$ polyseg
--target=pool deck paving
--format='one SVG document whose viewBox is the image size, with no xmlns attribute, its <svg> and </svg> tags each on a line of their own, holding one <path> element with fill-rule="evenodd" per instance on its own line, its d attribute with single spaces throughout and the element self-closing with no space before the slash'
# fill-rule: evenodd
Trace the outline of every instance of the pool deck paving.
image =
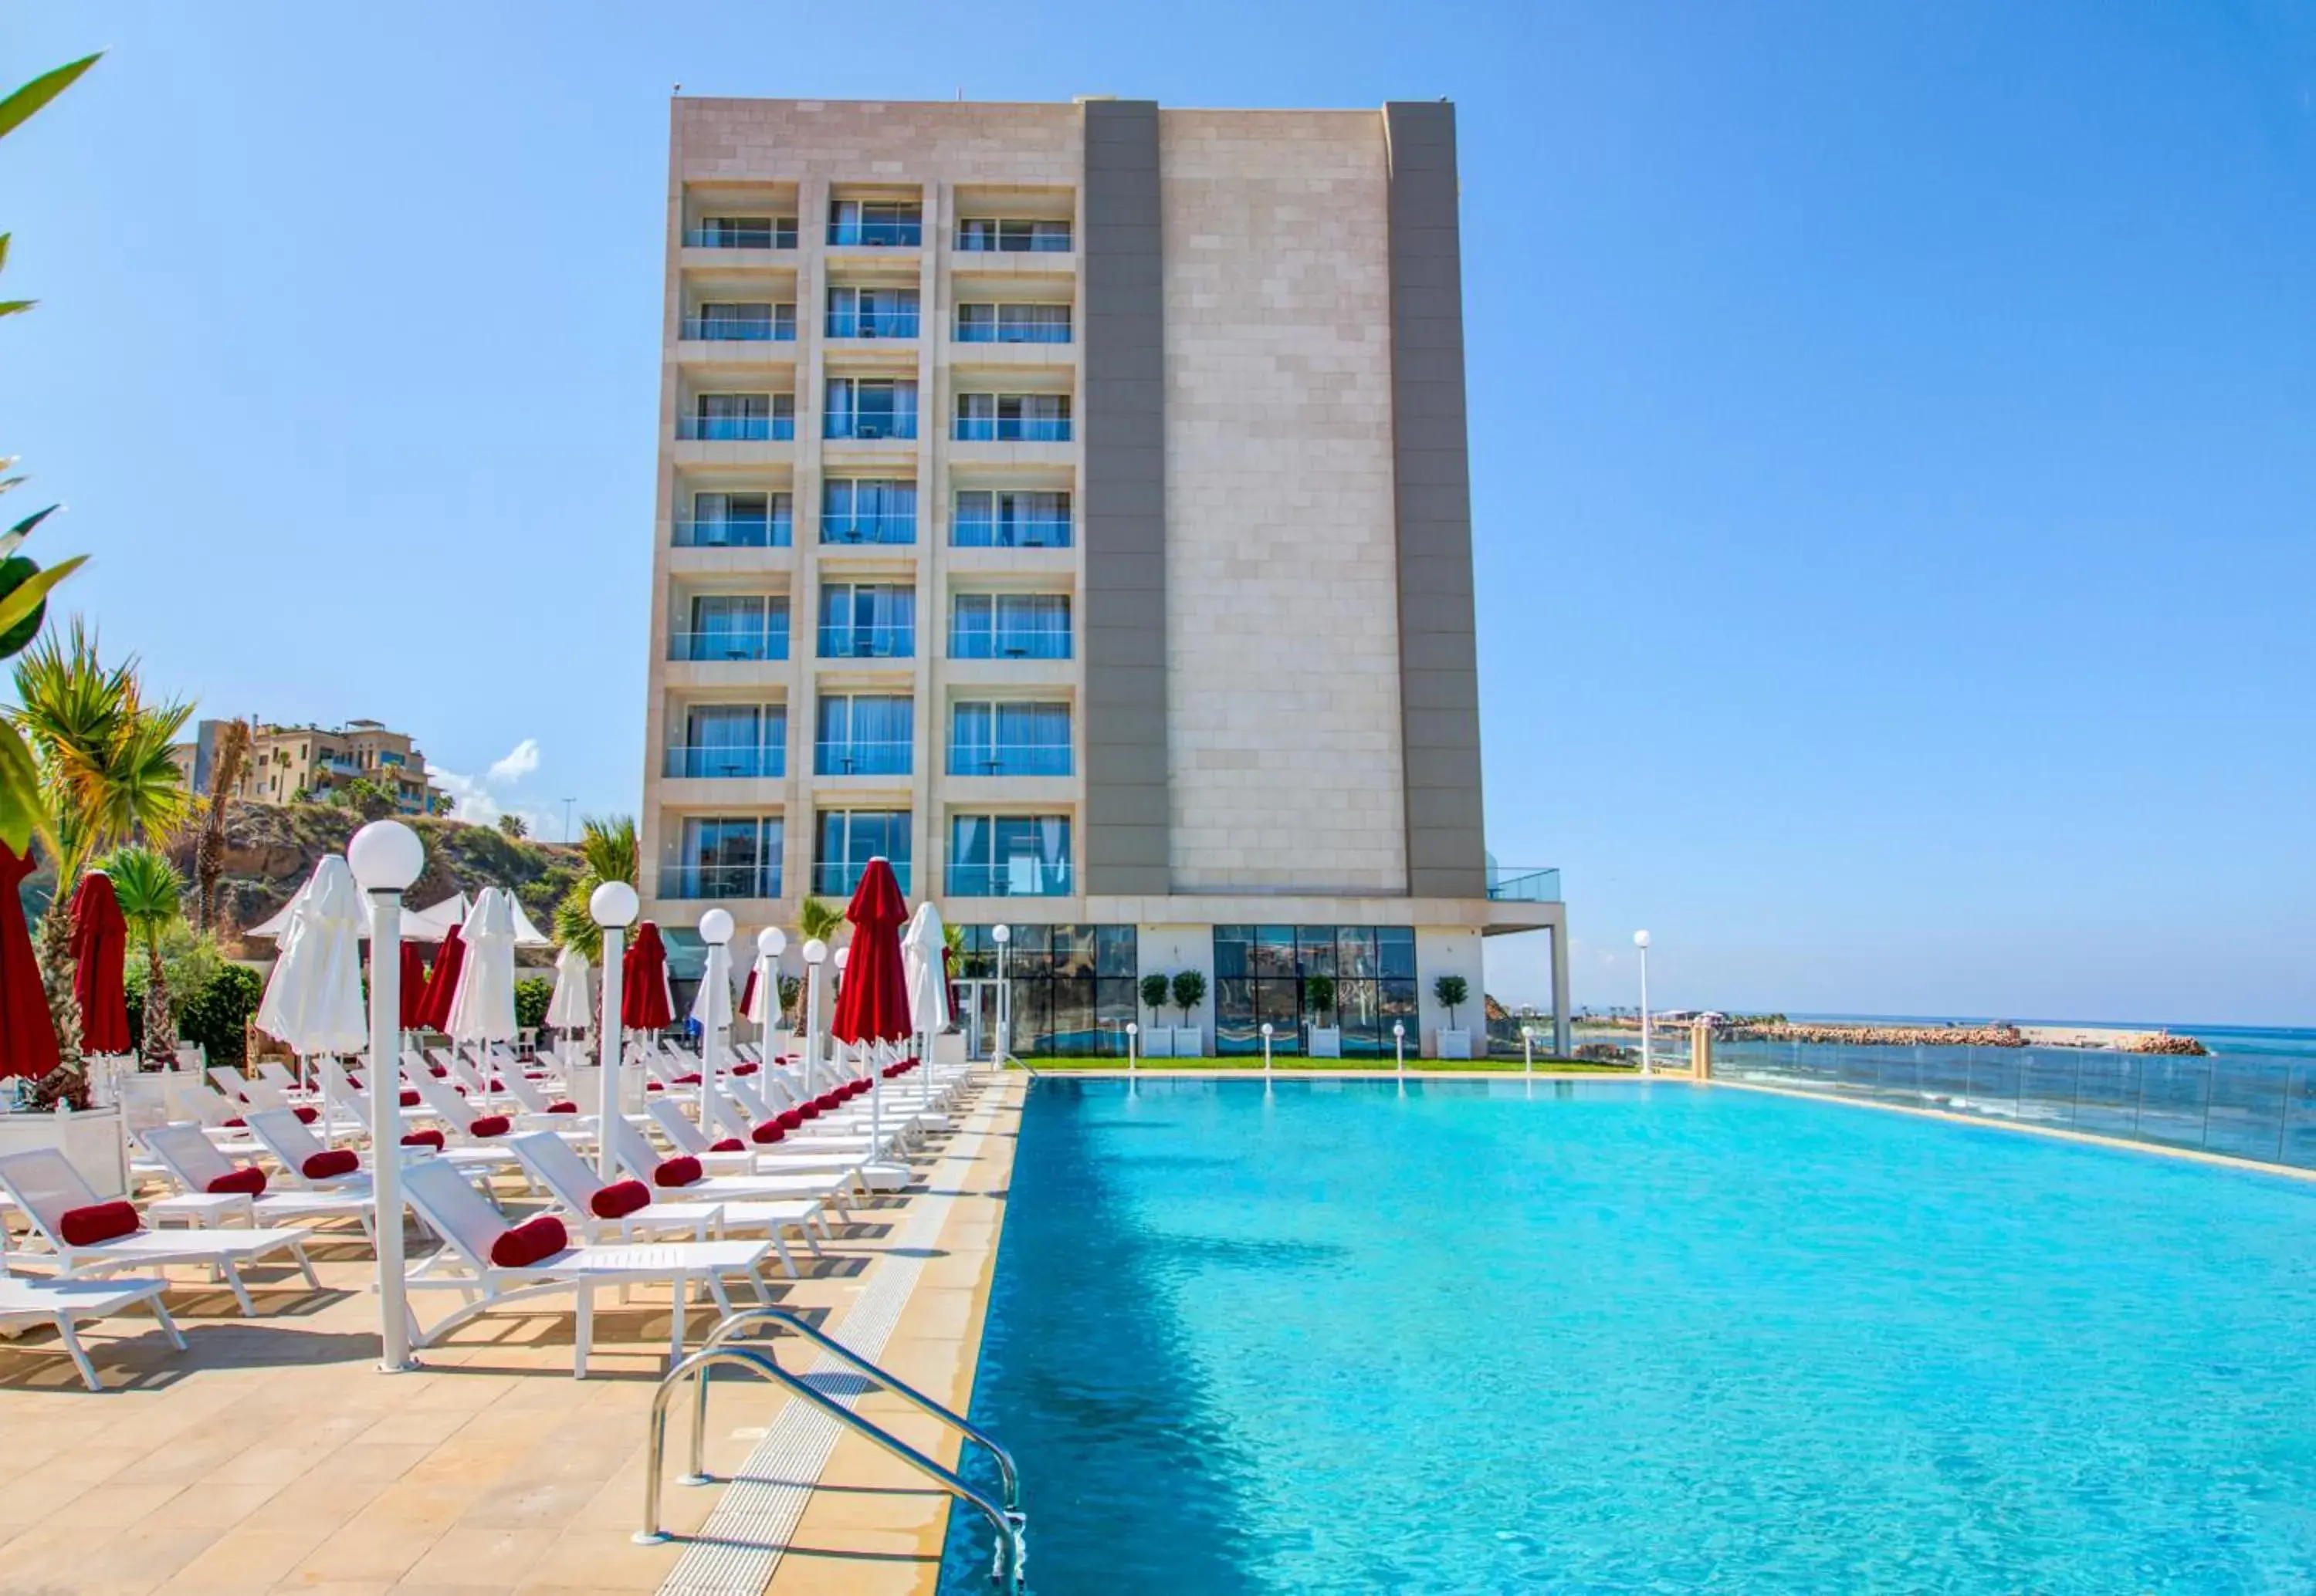
<svg viewBox="0 0 2316 1596">
<path fill-rule="evenodd" d="M 324 1289 L 313 1291 L 291 1268 L 247 1271 L 261 1317 L 243 1319 L 228 1294 L 183 1271 L 168 1301 L 192 1346 L 179 1354 L 142 1315 L 102 1322 L 85 1336 L 109 1390 L 89 1393 L 47 1330 L 0 1345 L 0 1596 L 283 1592 L 526 1593 L 661 1591 L 930 1592 L 936 1586 L 948 1499 L 869 1443 L 845 1435 L 827 1455 L 783 1543 L 716 1547 L 718 1579 L 670 1583 L 703 1556 L 694 1536 L 743 1485 L 686 1486 L 690 1402 L 672 1405 L 662 1512 L 670 1542 L 635 1545 L 643 1511 L 646 1416 L 664 1362 L 670 1305 L 665 1289 L 600 1294 L 589 1378 L 572 1379 L 572 1297 L 550 1294 L 483 1317 L 420 1353 L 420 1371 L 379 1373 L 371 1257 L 356 1233 L 317 1232 L 312 1253 Z M 882 1302 L 880 1362 L 937 1400 L 964 1411 L 970 1394 L 1026 1080 L 999 1076 L 913 1161 L 909 1189 L 857 1207 L 816 1261 L 797 1248 L 800 1281 L 767 1268 L 774 1299 L 851 1342 L 846 1323 L 866 1301 Z M 804 1408 L 765 1383 L 727 1371 L 715 1382 L 707 1448 L 709 1474 L 726 1481 Z M 951 1466 L 958 1441 L 887 1396 L 859 1396 L 857 1408 Z M 784 1369 L 808 1371 L 816 1359 L 797 1337 L 773 1345 Z M 518 1183 L 502 1187 L 512 1217 L 529 1210 Z M 702 1304 L 690 1321 L 694 1344 L 714 1317 Z M 431 1293 L 418 1311 L 431 1324 L 449 1300 Z"/>
</svg>

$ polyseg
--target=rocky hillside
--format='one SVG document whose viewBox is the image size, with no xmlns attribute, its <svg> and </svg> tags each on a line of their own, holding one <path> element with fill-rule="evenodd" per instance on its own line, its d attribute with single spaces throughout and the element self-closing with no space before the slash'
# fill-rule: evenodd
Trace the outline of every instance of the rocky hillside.
<svg viewBox="0 0 2316 1596">
<path fill-rule="evenodd" d="M 235 802 L 227 813 L 226 871 L 220 891 L 220 916 L 233 928 L 261 923 L 283 907 L 325 854 L 342 851 L 361 820 L 352 811 L 328 804 L 274 805 Z M 555 903 L 580 871 L 576 848 L 507 838 L 494 828 L 433 818 L 409 820 L 426 847 L 427 869 L 405 900 L 414 907 L 423 908 L 461 890 L 470 894 L 494 884 L 512 890 L 534 921 L 546 929 Z M 192 878 L 193 840 L 189 835 L 171 853 L 189 883 Z M 253 953 L 271 953 L 271 944 L 251 945 Z"/>
</svg>

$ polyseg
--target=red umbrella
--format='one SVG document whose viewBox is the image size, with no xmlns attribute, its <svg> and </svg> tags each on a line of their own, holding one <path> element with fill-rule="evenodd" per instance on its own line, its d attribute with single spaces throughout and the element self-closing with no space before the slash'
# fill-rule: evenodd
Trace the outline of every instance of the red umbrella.
<svg viewBox="0 0 2316 1596">
<path fill-rule="evenodd" d="M 19 855 L 0 843 L 0 1079 L 13 1075 L 40 1078 L 57 1068 L 60 1061 L 57 1039 L 19 891 L 20 885 L 34 868 L 29 855 Z"/>
<path fill-rule="evenodd" d="M 838 1041 L 849 1043 L 905 1041 L 912 1033 L 900 935 L 909 913 L 888 863 L 881 857 L 870 859 L 845 915 L 854 927 L 831 1033 Z"/>
<path fill-rule="evenodd" d="M 737 1012 L 744 1015 L 753 1001 L 758 981 L 757 968 L 752 963 L 748 971 Z"/>
<path fill-rule="evenodd" d="M 417 1027 L 446 1032 L 454 995 L 466 952 L 459 927 L 451 926 L 446 933 L 427 984 L 423 1001 L 417 1012 Z"/>
<path fill-rule="evenodd" d="M 952 950 L 945 944 L 942 950 L 942 960 L 944 981 L 948 988 L 948 1007 L 952 1019 L 961 1013 L 961 1002 L 954 974 L 954 955 Z"/>
<path fill-rule="evenodd" d="M 120 1054 L 132 1051 L 123 980 L 127 926 L 108 875 L 94 870 L 83 877 L 71 905 L 74 990 L 80 1009 L 83 1051 L 95 1054 Z"/>
<path fill-rule="evenodd" d="M 423 1013 L 429 992 L 427 968 L 423 954 L 415 941 L 405 940 L 400 944 L 398 1025 L 404 1031 L 423 1028 Z"/>
<path fill-rule="evenodd" d="M 622 956 L 621 1023 L 630 1030 L 655 1031 L 671 1024 L 673 1017 L 666 977 L 666 957 L 664 945 L 655 923 L 646 921 L 639 923 L 633 941 Z"/>
</svg>

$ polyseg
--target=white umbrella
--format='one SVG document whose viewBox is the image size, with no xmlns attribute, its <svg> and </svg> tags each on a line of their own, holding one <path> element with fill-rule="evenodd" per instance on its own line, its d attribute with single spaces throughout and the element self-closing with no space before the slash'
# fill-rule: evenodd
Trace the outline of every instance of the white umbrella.
<svg viewBox="0 0 2316 1596">
<path fill-rule="evenodd" d="M 331 854 L 318 863 L 312 877 L 292 900 L 281 948 L 256 1015 L 256 1024 L 301 1055 L 360 1051 L 369 1045 L 369 1025 L 362 986 L 360 927 L 363 910 L 361 893 L 344 857 Z"/>
<path fill-rule="evenodd" d="M 929 1038 L 945 1030 L 950 1022 L 948 985 L 943 966 L 944 927 L 938 910 L 929 900 L 922 902 L 903 938 L 902 946 L 912 1027 Z"/>
<path fill-rule="evenodd" d="M 768 928 L 759 935 L 753 968 L 755 980 L 744 1016 L 768 1032 L 781 1012 L 779 993 L 779 958 L 785 949 L 785 934 L 778 927 Z"/>
<path fill-rule="evenodd" d="M 704 1040 L 706 1033 L 718 1026 L 728 1026 L 732 1022 L 734 1011 L 733 998 L 728 978 L 714 979 L 704 971 L 689 1015 L 701 1025 Z"/>
<path fill-rule="evenodd" d="M 576 947 L 566 947 L 557 957 L 555 985 L 547 1014 L 548 1024 L 566 1030 L 584 1030 L 592 1021 L 590 989 L 590 966 L 585 957 Z"/>
<path fill-rule="evenodd" d="M 448 1034 L 460 1042 L 513 1042 L 517 1036 L 514 996 L 514 932 L 511 900 L 502 889 L 487 888 L 474 903 L 460 931 L 465 953 L 447 1024 Z"/>
</svg>

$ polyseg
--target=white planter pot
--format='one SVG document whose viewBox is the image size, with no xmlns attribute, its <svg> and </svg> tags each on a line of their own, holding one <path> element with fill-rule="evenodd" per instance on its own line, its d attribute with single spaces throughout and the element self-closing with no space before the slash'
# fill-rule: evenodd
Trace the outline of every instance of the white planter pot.
<svg viewBox="0 0 2316 1596">
<path fill-rule="evenodd" d="M 128 1187 L 120 1110 L 106 1107 L 82 1113 L 0 1113 L 0 1156 L 45 1148 L 61 1152 L 101 1199 L 125 1197 Z"/>
<path fill-rule="evenodd" d="M 1314 1027 L 1308 1028 L 1307 1055 L 1314 1058 L 1339 1059 L 1342 1056 L 1340 1027 Z"/>
<path fill-rule="evenodd" d="M 1172 1057 L 1194 1059 L 1203 1056 L 1205 1042 L 1203 1029 L 1197 1026 L 1173 1027 L 1173 1042 Z"/>
<path fill-rule="evenodd" d="M 1170 1058 L 1173 1056 L 1173 1032 L 1171 1027 L 1156 1026 L 1144 1029 L 1137 1038 L 1142 1056 L 1145 1058 Z"/>
<path fill-rule="evenodd" d="M 1472 1033 L 1466 1029 L 1440 1028 L 1436 1033 L 1438 1047 L 1437 1057 L 1442 1060 L 1467 1060 L 1472 1058 Z"/>
</svg>

